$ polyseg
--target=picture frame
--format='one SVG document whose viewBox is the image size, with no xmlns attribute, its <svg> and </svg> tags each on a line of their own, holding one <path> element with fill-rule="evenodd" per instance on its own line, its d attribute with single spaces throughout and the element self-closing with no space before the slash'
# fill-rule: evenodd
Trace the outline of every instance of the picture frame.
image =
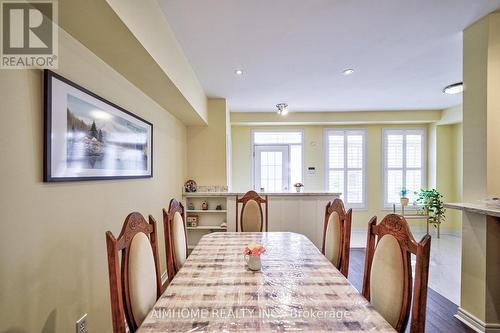
<svg viewBox="0 0 500 333">
<path fill-rule="evenodd" d="M 44 70 L 44 168 L 43 177 L 44 182 L 84 181 L 101 180 L 147 178 L 153 177 L 153 124 L 115 104 L 101 97 L 87 89 L 49 70 Z"/>
</svg>

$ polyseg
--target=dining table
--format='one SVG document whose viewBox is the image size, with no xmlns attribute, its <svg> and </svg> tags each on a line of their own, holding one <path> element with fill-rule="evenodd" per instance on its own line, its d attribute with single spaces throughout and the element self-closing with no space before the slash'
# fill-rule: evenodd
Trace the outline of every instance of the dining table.
<svg viewBox="0 0 500 333">
<path fill-rule="evenodd" d="M 289 232 L 216 232 L 204 236 L 198 243 L 139 328 L 138 332 L 323 332 L 339 331 L 360 332 L 396 332 L 393 328 L 318 249 L 308 238 L 301 234 Z M 261 256 L 262 268 L 258 271 L 249 271 L 243 252 L 244 247 L 252 243 L 263 244 L 265 251 Z"/>
</svg>

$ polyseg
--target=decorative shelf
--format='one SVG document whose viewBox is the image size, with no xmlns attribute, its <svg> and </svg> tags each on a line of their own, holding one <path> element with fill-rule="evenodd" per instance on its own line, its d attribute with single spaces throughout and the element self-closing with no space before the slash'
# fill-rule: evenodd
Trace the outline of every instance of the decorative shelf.
<svg viewBox="0 0 500 333">
<path fill-rule="evenodd" d="M 191 230 L 227 230 L 227 228 L 224 228 L 220 226 L 199 226 L 195 227 L 186 227 L 186 229 Z"/>
<path fill-rule="evenodd" d="M 194 248 L 201 238 L 210 233 L 217 232 L 227 232 L 227 227 L 221 228 L 220 224 L 227 221 L 230 208 L 228 208 L 228 199 L 230 194 L 226 192 L 195 192 L 193 193 L 183 193 L 183 201 L 186 216 L 197 216 L 198 219 L 196 227 L 188 226 L 186 224 L 187 238 L 190 251 Z M 202 208 L 202 201 L 205 201 L 210 209 L 204 210 Z M 221 209 L 219 210 L 215 209 L 218 205 Z M 192 209 L 189 209 L 190 205 Z"/>
<path fill-rule="evenodd" d="M 190 192 L 188 193 L 184 192 L 183 195 L 186 198 L 201 198 L 220 197 L 224 197 L 224 198 L 229 196 L 232 195 L 226 192 Z"/>
<path fill-rule="evenodd" d="M 226 210 L 186 210 L 186 213 L 225 213 L 228 211 Z"/>
</svg>

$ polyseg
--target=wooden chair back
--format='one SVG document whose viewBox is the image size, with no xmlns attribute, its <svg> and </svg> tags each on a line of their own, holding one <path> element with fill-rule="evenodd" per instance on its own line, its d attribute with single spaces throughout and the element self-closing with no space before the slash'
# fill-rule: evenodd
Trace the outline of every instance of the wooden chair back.
<svg viewBox="0 0 500 333">
<path fill-rule="evenodd" d="M 404 332 L 408 323 L 411 308 L 411 320 L 410 333 L 423 333 L 425 329 L 425 324 L 427 293 L 428 275 L 431 239 L 429 235 L 424 236 L 420 242 L 416 242 L 404 217 L 396 214 L 389 214 L 377 225 L 375 216 L 370 220 L 368 230 L 363 287 L 363 296 L 374 305 L 375 309 L 384 316 L 398 332 Z M 415 276 L 414 287 L 412 277 L 411 254 L 416 256 Z M 397 302 L 388 298 L 394 294 L 398 295 Z M 414 288 L 412 306 L 412 288 Z M 377 281 L 382 283 L 375 285 Z M 390 306 L 397 306 L 391 309 Z"/>
<path fill-rule="evenodd" d="M 157 243 L 157 229 L 156 221 L 149 215 L 149 224 L 140 213 L 134 212 L 126 217 L 119 236 L 115 238 L 110 230 L 106 232 L 106 238 L 109 276 L 113 329 L 114 333 L 126 333 L 125 319 L 130 332 L 135 332 L 144 318 L 137 318 L 145 315 L 139 312 L 136 299 L 146 297 L 153 294 L 155 287 L 156 291 L 154 298 L 146 301 L 154 304 L 161 295 L 161 285 L 160 270 Z M 155 276 L 142 276 L 142 272 L 132 271 L 141 267 L 141 265 L 146 265 L 144 273 L 149 272 Z M 153 273 L 149 264 L 154 264 Z M 140 309 L 145 311 L 149 312 L 150 309 Z M 121 264 L 118 260 L 121 254 Z M 142 295 L 139 291 L 146 291 Z M 150 282 L 144 285 L 144 281 Z M 143 241 L 146 236 L 146 243 Z M 141 262 L 144 257 L 145 262 Z"/>
<path fill-rule="evenodd" d="M 241 229 L 241 232 L 257 232 L 268 231 L 268 198 L 267 194 L 263 199 L 256 191 L 250 190 L 244 196 L 240 198 L 236 195 L 236 233 Z M 263 212 L 262 205 L 266 206 Z M 238 209 L 241 203 L 241 211 Z"/>
<path fill-rule="evenodd" d="M 337 267 L 346 278 L 348 276 L 351 232 L 352 209 L 350 209 L 346 212 L 342 199 L 336 198 L 333 202 L 329 202 L 326 206 L 324 220 L 324 229 L 323 236 L 322 253 L 331 261 L 333 265 Z"/>
<path fill-rule="evenodd" d="M 170 282 L 183 265 L 188 253 L 186 228 L 184 214 L 184 208 L 182 204 L 175 199 L 171 199 L 168 210 L 163 209 L 164 230 L 167 265 L 167 271 Z"/>
</svg>

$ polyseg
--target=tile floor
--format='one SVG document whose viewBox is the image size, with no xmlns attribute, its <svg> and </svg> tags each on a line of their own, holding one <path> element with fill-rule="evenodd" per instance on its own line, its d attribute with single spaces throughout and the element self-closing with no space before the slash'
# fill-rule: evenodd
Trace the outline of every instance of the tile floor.
<svg viewBox="0 0 500 333">
<path fill-rule="evenodd" d="M 460 286 L 461 264 L 461 235 L 457 233 L 449 233 L 442 231 L 439 239 L 437 239 L 435 232 L 431 230 L 432 241 L 431 242 L 431 254 L 429 272 L 429 287 L 459 306 L 460 302 Z M 351 240 L 351 247 L 356 248 L 364 248 L 366 245 L 366 230 L 356 230 L 352 231 Z M 412 231 L 416 240 L 420 240 L 425 234 L 425 230 L 416 229 Z"/>
</svg>

